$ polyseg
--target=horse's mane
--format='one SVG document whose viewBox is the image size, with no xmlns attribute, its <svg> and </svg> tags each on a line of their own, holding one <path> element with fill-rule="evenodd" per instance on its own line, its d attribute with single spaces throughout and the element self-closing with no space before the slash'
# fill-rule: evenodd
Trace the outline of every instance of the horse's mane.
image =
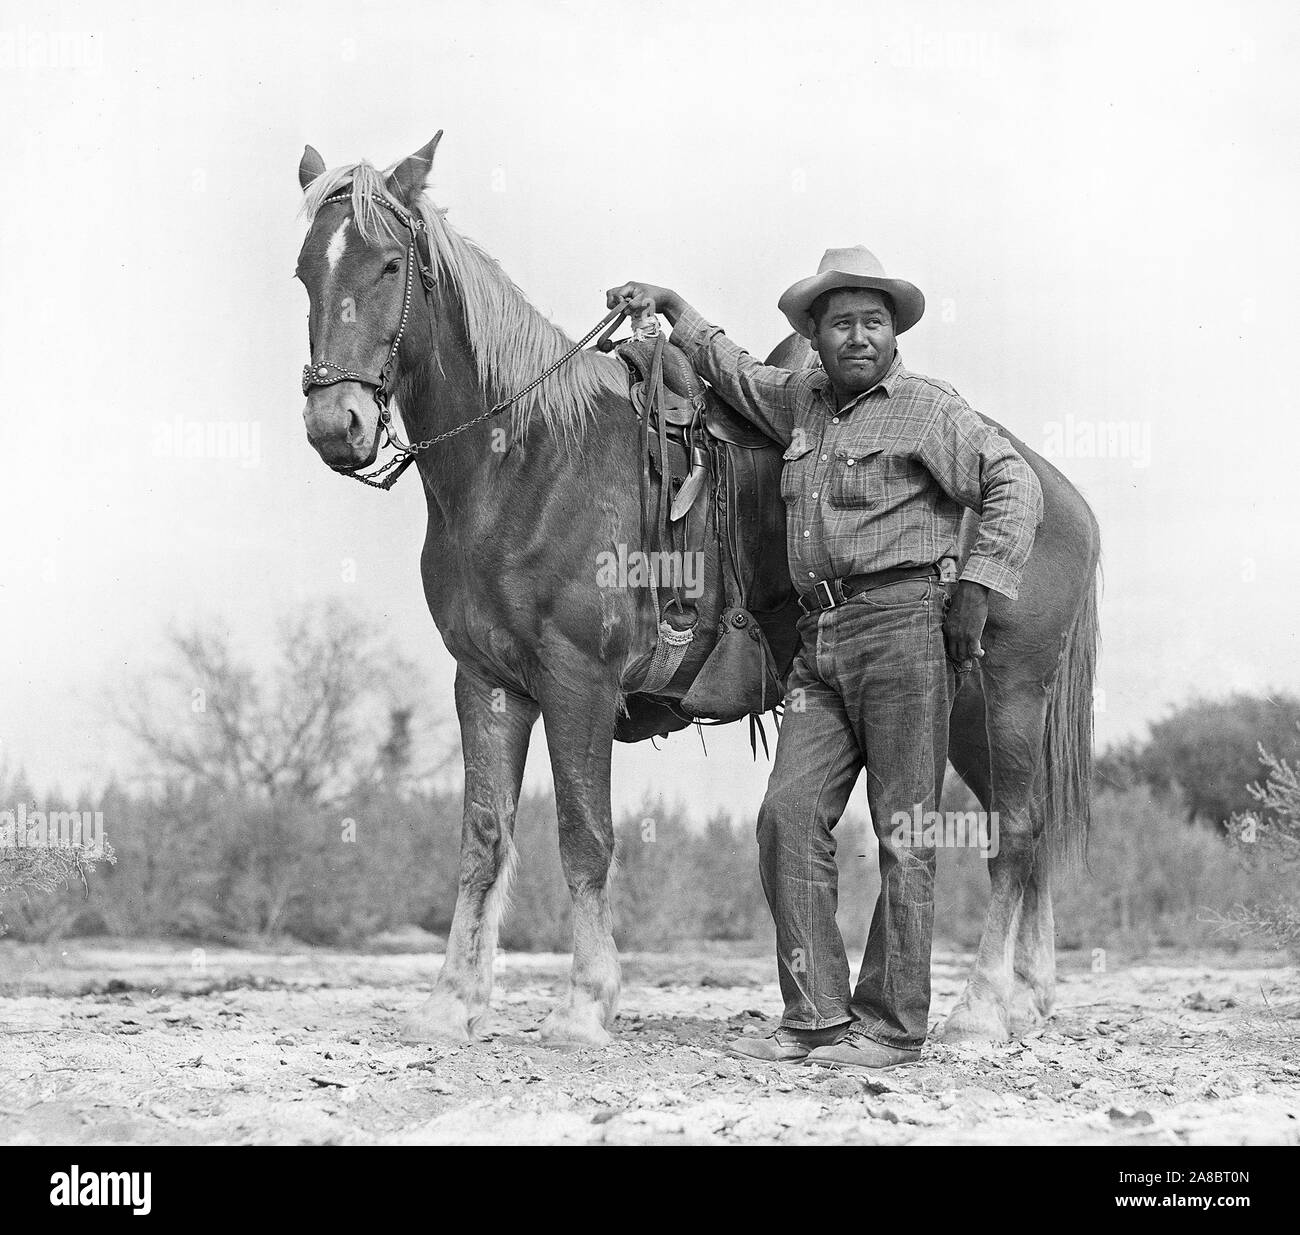
<svg viewBox="0 0 1300 1235">
<path fill-rule="evenodd" d="M 572 344 L 570 339 L 531 305 L 495 259 L 447 224 L 444 210 L 436 207 L 422 190 L 415 207 L 428 230 L 435 277 L 447 279 L 464 311 L 466 330 L 481 383 L 491 405 L 510 397 L 544 371 Z M 539 414 L 547 430 L 565 437 L 580 437 L 601 393 L 611 389 L 607 358 L 583 350 L 512 408 L 514 433 L 522 438 L 534 416 Z M 392 169 L 382 172 L 365 161 L 322 172 L 306 190 L 302 212 L 312 222 L 326 199 L 350 189 L 356 231 L 368 243 L 376 243 L 384 234 L 403 242 L 405 235 L 397 221 L 378 199 L 394 199 L 385 182 Z"/>
</svg>

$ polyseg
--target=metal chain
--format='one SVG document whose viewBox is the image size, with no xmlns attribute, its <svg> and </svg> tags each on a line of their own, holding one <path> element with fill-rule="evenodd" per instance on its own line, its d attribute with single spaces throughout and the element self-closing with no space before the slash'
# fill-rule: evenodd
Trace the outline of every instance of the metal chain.
<svg viewBox="0 0 1300 1235">
<path fill-rule="evenodd" d="M 608 314 L 555 361 L 551 366 L 518 392 L 476 417 L 436 436 L 416 443 L 404 443 L 394 436 L 390 415 L 379 390 L 375 390 L 375 397 L 380 409 L 380 416 L 389 442 L 400 452 L 366 476 L 358 472 L 341 473 L 363 484 L 385 490 L 389 489 L 419 453 L 482 423 L 506 410 L 537 388 L 571 359 L 602 331 L 606 325 L 623 312 L 621 306 Z"/>
<path fill-rule="evenodd" d="M 404 447 L 412 454 L 429 448 L 483 422 L 505 410 L 533 391 L 588 344 L 621 309 L 608 315 L 572 346 L 546 370 L 517 393 L 475 418 L 427 440 Z"/>
</svg>

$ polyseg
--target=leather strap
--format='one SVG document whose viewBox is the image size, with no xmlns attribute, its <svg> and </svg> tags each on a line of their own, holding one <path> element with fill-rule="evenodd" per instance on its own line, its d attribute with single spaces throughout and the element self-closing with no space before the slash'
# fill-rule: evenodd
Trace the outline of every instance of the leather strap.
<svg viewBox="0 0 1300 1235">
<path fill-rule="evenodd" d="M 656 342 L 641 415 L 641 498 L 643 541 L 647 554 L 667 546 L 658 538 L 661 530 L 665 531 L 665 540 L 670 542 L 671 528 L 668 519 L 669 470 L 666 420 L 663 414 L 663 372 L 662 361 L 663 335 L 658 335 Z M 695 622 L 680 631 L 668 621 L 661 610 L 656 568 L 652 566 L 650 573 L 651 600 L 657 627 L 656 646 L 637 691 L 652 694 L 667 687 L 684 659 L 694 636 Z M 657 513 L 651 509 L 650 480 L 650 421 L 652 413 L 656 416 L 660 479 L 660 489 Z M 673 584 L 673 604 L 681 614 L 686 612 L 678 586 Z"/>
<path fill-rule="evenodd" d="M 819 582 L 812 592 L 798 598 L 799 607 L 806 614 L 832 609 L 861 594 L 897 582 L 909 579 L 940 578 L 938 563 L 934 563 L 924 567 L 908 566 L 889 568 L 880 571 L 857 574 Z"/>
</svg>

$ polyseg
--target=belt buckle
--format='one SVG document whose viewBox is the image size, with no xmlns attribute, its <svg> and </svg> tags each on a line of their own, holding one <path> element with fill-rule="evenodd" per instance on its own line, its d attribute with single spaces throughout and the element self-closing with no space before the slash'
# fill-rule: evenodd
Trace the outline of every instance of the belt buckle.
<svg viewBox="0 0 1300 1235">
<path fill-rule="evenodd" d="M 819 602 L 819 609 L 823 610 L 836 608 L 842 602 L 842 595 L 837 597 L 830 581 L 826 580 L 820 580 L 814 586 L 813 591 Z"/>
<path fill-rule="evenodd" d="M 806 602 L 801 596 L 797 598 L 798 607 L 807 615 L 836 608 L 846 603 L 839 580 L 821 580 L 814 585 L 810 600 Z"/>
</svg>

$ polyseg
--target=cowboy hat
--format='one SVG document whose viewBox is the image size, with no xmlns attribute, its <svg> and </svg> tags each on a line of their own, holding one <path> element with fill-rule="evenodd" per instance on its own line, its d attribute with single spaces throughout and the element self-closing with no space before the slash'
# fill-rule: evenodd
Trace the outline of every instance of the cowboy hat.
<svg viewBox="0 0 1300 1235">
<path fill-rule="evenodd" d="M 778 305 L 796 331 L 805 338 L 811 338 L 814 329 L 809 310 L 817 297 L 829 290 L 848 288 L 866 288 L 885 292 L 892 298 L 895 310 L 895 333 L 900 334 L 914 326 L 923 315 L 925 302 L 922 292 L 911 283 L 887 277 L 879 260 L 863 245 L 828 250 L 822 258 L 817 275 L 797 281 L 781 296 Z"/>
</svg>

